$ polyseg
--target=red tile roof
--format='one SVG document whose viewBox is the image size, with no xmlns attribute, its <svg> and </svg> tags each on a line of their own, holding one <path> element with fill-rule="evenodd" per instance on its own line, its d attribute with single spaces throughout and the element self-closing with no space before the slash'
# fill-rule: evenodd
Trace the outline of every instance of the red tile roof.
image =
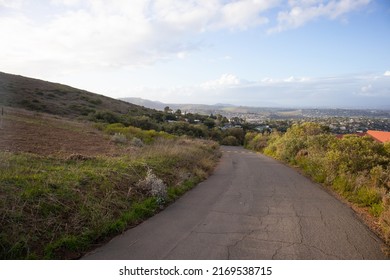
<svg viewBox="0 0 390 280">
<path fill-rule="evenodd" d="M 375 139 L 376 140 L 383 143 L 386 142 L 390 141 L 390 132 L 378 131 L 372 130 L 368 130 L 367 133 L 369 135 Z"/>
</svg>

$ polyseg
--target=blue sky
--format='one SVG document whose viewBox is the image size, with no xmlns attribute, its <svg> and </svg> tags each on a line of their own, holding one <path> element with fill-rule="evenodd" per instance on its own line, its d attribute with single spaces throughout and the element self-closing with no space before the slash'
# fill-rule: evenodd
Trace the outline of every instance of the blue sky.
<svg viewBox="0 0 390 280">
<path fill-rule="evenodd" d="M 386 0 L 178 0 L 111 0 L 48 0 L 44 1 L 14 0 L 0 0 L 0 35 L 2 39 L 0 46 L 0 71 L 63 83 L 113 97 L 139 97 L 173 103 L 200 103 L 204 104 L 225 103 L 256 106 L 377 108 L 390 109 L 390 1 Z"/>
</svg>

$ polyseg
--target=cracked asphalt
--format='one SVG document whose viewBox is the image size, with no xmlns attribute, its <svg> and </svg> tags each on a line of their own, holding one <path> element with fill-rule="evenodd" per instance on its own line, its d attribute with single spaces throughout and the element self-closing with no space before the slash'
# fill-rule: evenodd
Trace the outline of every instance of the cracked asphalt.
<svg viewBox="0 0 390 280">
<path fill-rule="evenodd" d="M 303 259 L 307 260 L 318 259 L 387 259 L 381 250 L 383 242 L 361 222 L 350 208 L 339 201 L 319 186 L 292 169 L 274 160 L 239 147 L 222 147 L 223 156 L 213 175 L 183 196 L 163 211 L 136 227 L 129 230 L 113 239 L 105 245 L 85 255 L 82 259 L 137 259 L 141 260 L 160 259 L 268 259 Z"/>
</svg>

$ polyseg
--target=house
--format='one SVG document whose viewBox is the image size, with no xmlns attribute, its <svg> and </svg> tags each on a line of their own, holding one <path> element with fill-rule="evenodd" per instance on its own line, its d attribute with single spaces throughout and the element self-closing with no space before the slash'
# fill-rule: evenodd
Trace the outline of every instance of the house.
<svg viewBox="0 0 390 280">
<path fill-rule="evenodd" d="M 366 134 L 369 135 L 373 138 L 379 142 L 383 143 L 388 142 L 390 141 L 390 132 L 380 131 L 372 130 L 368 130 Z"/>
</svg>

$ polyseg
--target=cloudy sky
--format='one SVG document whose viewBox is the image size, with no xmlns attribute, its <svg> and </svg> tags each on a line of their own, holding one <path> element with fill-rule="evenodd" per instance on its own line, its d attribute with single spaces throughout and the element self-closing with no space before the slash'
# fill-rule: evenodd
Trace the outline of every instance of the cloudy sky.
<svg viewBox="0 0 390 280">
<path fill-rule="evenodd" d="M 238 105 L 267 106 L 390 108 L 390 1 L 386 0 L 129 0 L 0 0 L 0 71 L 32 77 L 66 84 L 113 97 L 139 97 L 173 103 L 200 103 L 204 104 L 227 103 Z"/>
</svg>

